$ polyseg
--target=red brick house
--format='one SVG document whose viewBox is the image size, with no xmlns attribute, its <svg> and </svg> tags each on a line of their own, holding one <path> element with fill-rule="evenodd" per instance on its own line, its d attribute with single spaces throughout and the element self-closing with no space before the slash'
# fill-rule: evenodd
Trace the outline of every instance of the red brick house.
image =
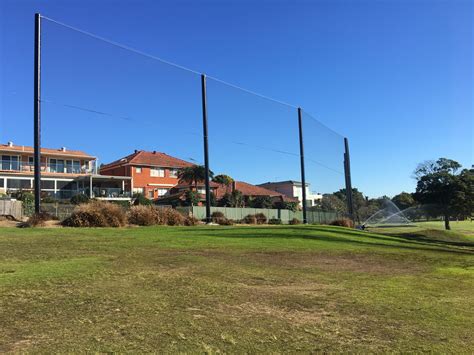
<svg viewBox="0 0 474 355">
<path fill-rule="evenodd" d="M 267 196 L 271 198 L 273 202 L 298 202 L 297 198 L 290 197 L 282 193 L 259 186 L 254 185 L 241 181 L 235 181 L 228 186 L 223 185 L 219 185 L 219 188 L 216 189 L 216 197 L 219 201 L 226 193 L 230 193 L 235 190 L 240 191 L 244 197 L 251 197 L 253 198 L 261 196 Z"/>
<path fill-rule="evenodd" d="M 100 167 L 100 174 L 131 177 L 131 189 L 133 193 L 141 193 L 150 199 L 156 199 L 169 194 L 171 189 L 179 184 L 178 175 L 178 169 L 194 165 L 192 163 L 170 156 L 164 153 L 154 151 L 152 152 L 140 150 L 136 150 L 134 153 L 110 163 Z"/>
</svg>

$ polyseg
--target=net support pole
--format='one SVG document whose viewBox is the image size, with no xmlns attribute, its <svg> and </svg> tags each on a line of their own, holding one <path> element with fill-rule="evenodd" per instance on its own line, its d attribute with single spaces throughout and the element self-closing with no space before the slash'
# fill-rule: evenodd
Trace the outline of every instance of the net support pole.
<svg viewBox="0 0 474 355">
<path fill-rule="evenodd" d="M 302 109 L 298 107 L 298 117 L 299 135 L 300 157 L 301 174 L 302 192 L 302 202 L 303 220 L 303 224 L 307 224 L 307 217 L 306 194 L 306 187 L 305 170 L 304 151 L 303 132 L 302 113 Z"/>
<path fill-rule="evenodd" d="M 346 193 L 347 209 L 349 216 L 349 217 L 353 222 L 354 220 L 354 211 L 353 207 L 352 188 L 351 176 L 350 163 L 349 144 L 347 138 L 344 138 L 345 153 L 344 154 L 344 167 L 345 179 Z"/>
<path fill-rule="evenodd" d="M 41 86 L 41 17 L 39 13 L 35 13 L 35 28 L 34 51 L 34 189 L 35 209 L 35 213 L 40 213 L 41 185 L 41 139 L 40 120 L 41 110 L 40 106 Z"/>
<path fill-rule="evenodd" d="M 211 211 L 210 200 L 211 202 L 210 193 L 210 184 L 209 177 L 210 173 L 209 164 L 208 139 L 208 134 L 207 111 L 207 105 L 206 82 L 206 78 L 205 74 L 201 74 L 201 83 L 202 103 L 203 125 L 204 154 L 205 174 L 205 180 L 206 214 L 206 223 L 211 223 Z"/>
</svg>

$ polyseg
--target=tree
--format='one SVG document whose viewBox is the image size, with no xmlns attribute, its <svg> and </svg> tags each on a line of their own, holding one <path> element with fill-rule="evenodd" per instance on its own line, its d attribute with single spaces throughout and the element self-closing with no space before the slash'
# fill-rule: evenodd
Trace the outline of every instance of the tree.
<svg viewBox="0 0 474 355">
<path fill-rule="evenodd" d="M 196 191 L 187 190 L 185 194 L 185 204 L 188 206 L 192 206 L 197 205 L 200 201 L 200 194 Z"/>
<path fill-rule="evenodd" d="M 402 192 L 401 193 L 393 197 L 391 200 L 400 210 L 404 210 L 408 208 L 412 207 L 416 205 L 416 201 L 414 199 L 412 193 Z"/>
<path fill-rule="evenodd" d="M 339 197 L 334 194 L 324 194 L 322 199 L 321 202 L 321 210 L 325 212 L 331 212 L 346 213 L 347 209 L 344 201 L 342 201 Z"/>
<path fill-rule="evenodd" d="M 205 181 L 206 177 L 206 168 L 201 165 L 195 165 L 186 167 L 179 170 L 178 175 L 179 180 L 190 184 L 194 184 L 196 190 L 199 182 Z M 212 178 L 213 176 L 213 172 L 209 170 L 209 177 Z"/>
<path fill-rule="evenodd" d="M 352 188 L 352 197 L 354 213 L 354 217 L 360 224 L 362 218 L 363 220 L 365 216 L 361 213 L 362 208 L 367 206 L 368 199 L 356 188 Z M 347 206 L 346 191 L 345 187 L 337 192 L 333 193 L 337 197 Z M 347 210 L 347 207 L 344 209 Z"/>
<path fill-rule="evenodd" d="M 458 173 L 461 166 L 457 161 L 441 158 L 436 161 L 428 161 L 419 165 L 413 174 L 417 179 L 417 184 L 416 191 L 414 195 L 415 200 L 422 204 L 433 204 L 439 213 L 443 215 L 445 223 L 445 229 L 450 230 L 450 217 L 465 217 L 472 214 L 473 180 L 473 175 L 472 170 L 465 169 Z"/>
<path fill-rule="evenodd" d="M 254 208 L 272 208 L 273 204 L 272 199 L 268 196 L 256 196 L 255 198 L 251 200 L 251 207 Z"/>
<path fill-rule="evenodd" d="M 298 207 L 298 202 L 281 201 L 277 201 L 273 204 L 273 208 L 280 209 L 286 209 L 294 212 L 297 211 Z"/>
<path fill-rule="evenodd" d="M 223 174 L 220 174 L 213 177 L 212 181 L 223 185 L 228 186 L 234 182 L 234 179 L 231 177 L 227 175 Z"/>
<path fill-rule="evenodd" d="M 226 193 L 219 201 L 218 205 L 224 207 L 243 207 L 244 203 L 244 199 L 242 194 L 239 190 L 235 190 L 231 192 L 233 193 Z"/>
</svg>

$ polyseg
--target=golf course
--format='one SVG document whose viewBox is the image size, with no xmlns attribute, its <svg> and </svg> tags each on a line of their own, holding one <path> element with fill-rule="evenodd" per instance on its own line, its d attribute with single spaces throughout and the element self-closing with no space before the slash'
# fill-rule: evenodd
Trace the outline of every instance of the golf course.
<svg viewBox="0 0 474 355">
<path fill-rule="evenodd" d="M 470 353 L 474 346 L 474 228 L 472 222 L 452 222 L 453 231 L 443 231 L 441 222 L 422 223 L 415 227 L 387 228 L 365 231 L 329 226 L 228 226 L 97 228 L 0 228 L 0 352 L 174 352 L 358 352 L 407 352 Z"/>
</svg>

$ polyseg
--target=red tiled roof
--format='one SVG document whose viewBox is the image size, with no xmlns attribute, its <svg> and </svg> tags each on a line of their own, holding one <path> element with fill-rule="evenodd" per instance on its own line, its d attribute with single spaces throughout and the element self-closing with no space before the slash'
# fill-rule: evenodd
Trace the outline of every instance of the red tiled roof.
<svg viewBox="0 0 474 355">
<path fill-rule="evenodd" d="M 258 186 L 254 185 L 244 182 L 240 181 L 236 181 L 235 184 L 235 189 L 241 191 L 243 195 L 250 196 L 284 196 L 281 193 L 274 191 Z"/>
<path fill-rule="evenodd" d="M 176 186 L 172 187 L 175 189 L 179 189 L 195 187 L 194 183 L 180 182 Z M 219 188 L 221 185 L 212 181 L 210 181 L 210 187 L 213 188 Z M 205 187 L 205 183 L 203 182 L 198 182 L 197 186 L 200 187 Z"/>
<path fill-rule="evenodd" d="M 127 156 L 105 165 L 100 168 L 105 169 L 109 168 L 113 166 L 130 165 L 137 165 L 154 166 L 161 167 L 180 168 L 195 165 L 191 163 L 168 155 L 164 153 L 158 152 L 151 152 L 140 150 L 142 151 L 137 151 Z"/>
<path fill-rule="evenodd" d="M 64 151 L 61 149 L 41 148 L 41 154 L 48 155 L 53 155 L 69 157 L 69 156 L 85 158 L 91 160 L 96 158 L 84 152 L 76 150 L 69 150 L 67 149 Z M 7 144 L 0 144 L 0 152 L 23 153 L 34 154 L 34 148 L 30 146 L 24 146 L 14 145 L 10 146 Z"/>
</svg>

